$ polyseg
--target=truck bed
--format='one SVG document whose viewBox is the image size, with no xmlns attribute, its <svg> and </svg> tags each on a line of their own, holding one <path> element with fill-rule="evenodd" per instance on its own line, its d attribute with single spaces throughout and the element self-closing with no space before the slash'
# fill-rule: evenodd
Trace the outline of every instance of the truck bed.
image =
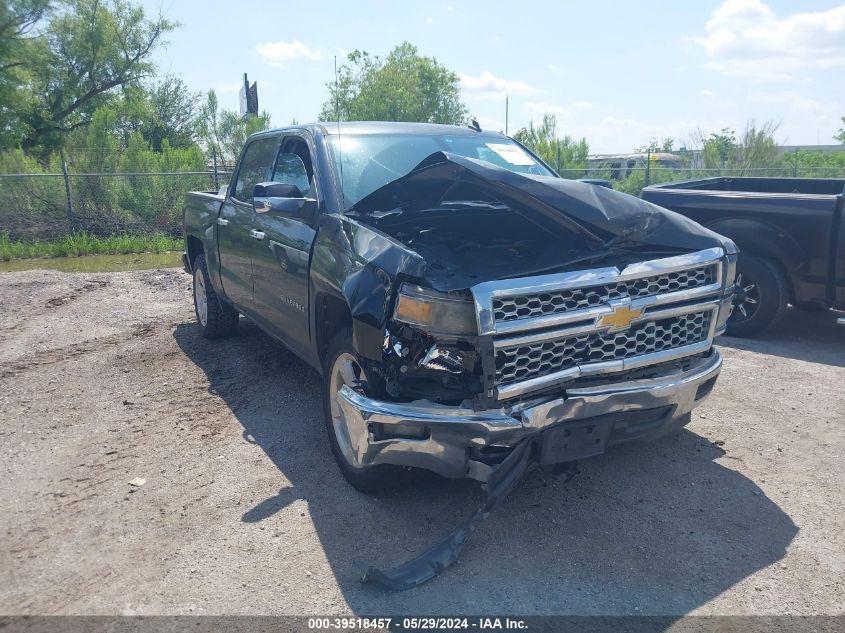
<svg viewBox="0 0 845 633">
<path fill-rule="evenodd" d="M 642 189 L 641 198 L 681 214 L 733 239 L 742 250 L 774 260 L 788 274 L 794 299 L 803 302 L 825 303 L 839 307 L 845 302 L 845 231 L 842 226 L 845 179 L 733 177 L 716 177 L 653 185 Z"/>
<path fill-rule="evenodd" d="M 842 193 L 845 188 L 845 179 L 784 178 L 746 177 L 714 177 L 705 179 L 691 180 L 654 185 L 646 189 L 659 189 L 746 193 L 759 195 L 772 194 L 783 194 L 835 196 Z"/>
<path fill-rule="evenodd" d="M 202 251 L 201 247 L 197 250 L 191 248 L 189 236 L 204 235 L 215 229 L 215 225 L 221 206 L 225 199 L 225 194 L 209 191 L 191 191 L 186 194 L 183 215 L 183 226 L 186 239 L 186 253 L 191 264 L 197 253 Z M 216 265 L 216 249 L 207 249 L 207 256 L 213 258 L 212 265 Z"/>
</svg>

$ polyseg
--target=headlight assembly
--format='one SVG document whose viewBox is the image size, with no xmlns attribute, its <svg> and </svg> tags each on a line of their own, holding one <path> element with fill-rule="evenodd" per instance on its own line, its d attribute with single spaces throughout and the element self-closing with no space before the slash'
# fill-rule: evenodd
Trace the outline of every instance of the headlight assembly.
<svg viewBox="0 0 845 633">
<path fill-rule="evenodd" d="M 472 300 L 423 288 L 409 284 L 403 284 L 400 289 L 394 313 L 394 319 L 400 322 L 417 326 L 429 332 L 459 335 L 477 335 L 477 325 L 475 308 Z"/>
</svg>

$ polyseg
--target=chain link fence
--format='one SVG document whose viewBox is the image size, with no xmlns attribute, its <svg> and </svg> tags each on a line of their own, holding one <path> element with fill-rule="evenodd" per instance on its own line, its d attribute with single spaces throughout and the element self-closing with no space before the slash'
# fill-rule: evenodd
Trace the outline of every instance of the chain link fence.
<svg viewBox="0 0 845 633">
<path fill-rule="evenodd" d="M 571 179 L 591 178 L 609 180 L 614 189 L 638 196 L 643 188 L 652 184 L 718 177 L 766 177 L 789 178 L 845 178 L 845 159 L 842 166 L 822 166 L 792 163 L 776 167 L 711 168 L 675 167 L 661 166 L 658 161 L 650 161 L 632 166 L 622 166 L 611 163 L 590 165 L 583 168 L 561 169 L 557 172 L 564 178 Z"/>
<path fill-rule="evenodd" d="M 210 170 L 189 172 L 29 174 L 0 174 L 0 230 L 14 240 L 51 239 L 82 231 L 101 236 L 124 234 L 140 235 L 161 234 L 177 237 L 182 235 L 182 213 L 186 191 L 216 191 L 228 182 L 231 172 Z"/>
<path fill-rule="evenodd" d="M 186 193 L 193 190 L 218 191 L 230 181 L 232 166 L 210 161 L 205 170 L 191 171 L 149 171 L 81 172 L 69 170 L 63 160 L 52 164 L 50 173 L 0 173 L 0 232 L 13 240 L 41 240 L 58 238 L 82 231 L 98 236 L 163 234 L 177 238 L 182 236 L 182 212 Z M 610 180 L 615 189 L 634 195 L 650 184 L 698 178 L 734 176 L 845 178 L 845 167 L 813 166 L 796 161 L 777 167 L 726 169 L 680 168 L 661 166 L 657 160 L 621 168 L 610 164 L 593 164 L 579 169 L 560 169 L 560 176 L 570 179 L 595 178 Z"/>
</svg>

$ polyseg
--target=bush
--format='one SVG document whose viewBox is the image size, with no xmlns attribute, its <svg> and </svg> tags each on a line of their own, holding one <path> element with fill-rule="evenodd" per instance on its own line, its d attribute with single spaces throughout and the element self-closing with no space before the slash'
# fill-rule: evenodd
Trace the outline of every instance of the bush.
<svg viewBox="0 0 845 633">
<path fill-rule="evenodd" d="M 71 257 L 98 254 L 123 254 L 153 252 L 160 253 L 183 249 L 183 240 L 160 234 L 146 235 L 120 235 L 101 237 L 85 232 L 80 232 L 53 240 L 12 240 L 7 233 L 0 233 L 0 260 L 20 259 L 42 257 Z"/>
</svg>

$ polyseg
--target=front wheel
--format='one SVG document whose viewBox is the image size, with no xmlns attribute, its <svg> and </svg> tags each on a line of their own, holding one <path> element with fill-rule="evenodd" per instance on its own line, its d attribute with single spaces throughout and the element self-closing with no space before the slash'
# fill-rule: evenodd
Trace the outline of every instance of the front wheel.
<svg viewBox="0 0 845 633">
<path fill-rule="evenodd" d="M 350 426 L 337 400 L 338 393 L 344 385 L 362 393 L 367 380 L 365 372 L 356 359 L 352 349 L 352 329 L 344 328 L 335 336 L 327 351 L 324 364 L 323 399 L 325 421 L 332 452 L 343 476 L 357 490 L 369 494 L 379 494 L 406 487 L 412 480 L 411 471 L 407 468 L 391 465 L 375 465 L 361 464 L 356 453 L 352 436 L 354 430 Z"/>
<path fill-rule="evenodd" d="M 752 255 L 740 254 L 737 264 L 736 292 L 726 332 L 729 336 L 743 337 L 756 335 L 775 323 L 781 316 L 787 305 L 789 298 L 788 284 L 784 274 L 772 261 Z"/>
</svg>

